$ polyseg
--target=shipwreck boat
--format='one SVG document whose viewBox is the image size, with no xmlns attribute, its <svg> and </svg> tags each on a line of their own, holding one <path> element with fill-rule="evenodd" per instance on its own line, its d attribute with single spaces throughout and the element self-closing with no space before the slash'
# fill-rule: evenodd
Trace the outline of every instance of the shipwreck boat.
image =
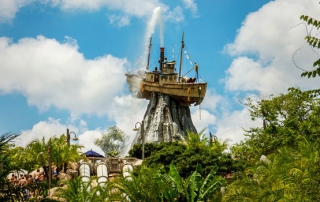
<svg viewBox="0 0 320 202">
<path fill-rule="evenodd" d="M 136 73 L 131 73 L 129 72 L 125 74 L 131 92 L 135 93 L 138 98 L 150 100 L 152 92 L 156 92 L 159 93 L 166 94 L 178 101 L 182 105 L 188 105 L 194 104 L 195 106 L 200 104 L 203 100 L 206 94 L 207 82 L 199 82 L 197 78 L 187 78 L 181 75 L 182 69 L 182 56 L 184 45 L 184 37 L 182 34 L 182 41 L 180 55 L 180 62 L 179 73 L 175 73 L 175 69 L 176 61 L 168 61 L 164 54 L 164 47 L 160 47 L 159 70 L 157 66 L 154 71 L 148 71 L 149 67 L 151 44 L 151 40 L 150 38 L 149 51 L 148 58 L 147 71 L 140 70 Z M 198 71 L 199 67 L 196 63 L 195 66 L 189 72 L 193 69 L 196 73 L 196 77 L 198 77 Z"/>
</svg>

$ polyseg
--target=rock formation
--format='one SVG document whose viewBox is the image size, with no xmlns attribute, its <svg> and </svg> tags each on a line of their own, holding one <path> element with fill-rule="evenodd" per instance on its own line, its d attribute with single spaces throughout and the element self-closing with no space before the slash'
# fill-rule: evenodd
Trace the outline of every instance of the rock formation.
<svg viewBox="0 0 320 202">
<path fill-rule="evenodd" d="M 143 127 L 144 131 L 145 143 L 152 143 L 167 142 L 177 140 L 184 140 L 187 133 L 186 131 L 197 132 L 193 124 L 191 117 L 190 110 L 189 106 L 183 106 L 178 102 L 169 96 L 165 94 L 157 93 L 153 92 L 151 97 L 145 114 L 143 120 Z M 134 144 L 141 144 L 141 126 L 133 143 Z"/>
</svg>

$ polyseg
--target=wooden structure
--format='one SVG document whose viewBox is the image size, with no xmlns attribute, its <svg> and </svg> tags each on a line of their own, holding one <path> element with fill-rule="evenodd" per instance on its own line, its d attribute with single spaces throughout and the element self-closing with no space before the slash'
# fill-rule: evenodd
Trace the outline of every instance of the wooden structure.
<svg viewBox="0 0 320 202">
<path fill-rule="evenodd" d="M 182 42 L 180 56 L 180 63 L 179 74 L 175 72 L 176 61 L 168 61 L 164 55 L 164 47 L 160 47 L 159 72 L 157 67 L 154 71 L 150 71 L 144 72 L 140 71 L 136 74 L 130 73 L 125 74 L 127 79 L 127 81 L 130 86 L 130 92 L 136 92 L 136 97 L 150 100 L 152 93 L 160 93 L 168 95 L 179 102 L 181 105 L 188 106 L 192 104 L 199 105 L 203 100 L 206 94 L 207 82 L 200 82 L 195 79 L 197 78 L 184 78 L 181 76 L 182 66 L 182 53 L 184 46 L 184 40 L 182 36 Z M 198 76 L 198 66 L 199 65 L 195 64 L 194 70 Z M 149 52 L 149 58 L 150 56 L 151 40 L 150 39 Z M 148 59 L 147 71 L 149 68 L 149 62 L 150 58 Z"/>
</svg>

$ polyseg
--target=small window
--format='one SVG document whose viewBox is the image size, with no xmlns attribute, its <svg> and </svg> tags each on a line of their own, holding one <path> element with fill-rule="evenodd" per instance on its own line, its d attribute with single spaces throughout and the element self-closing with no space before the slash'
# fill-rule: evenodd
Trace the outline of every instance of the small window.
<svg viewBox="0 0 320 202">
<path fill-rule="evenodd" d="M 153 75 L 151 75 L 151 79 L 153 79 Z"/>
</svg>

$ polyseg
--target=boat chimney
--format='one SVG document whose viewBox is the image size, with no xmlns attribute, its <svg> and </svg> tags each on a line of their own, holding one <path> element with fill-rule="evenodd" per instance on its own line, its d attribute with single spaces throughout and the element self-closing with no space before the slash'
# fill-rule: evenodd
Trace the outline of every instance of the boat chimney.
<svg viewBox="0 0 320 202">
<path fill-rule="evenodd" d="M 162 69 L 164 60 L 164 47 L 160 47 L 160 70 L 162 73 Z"/>
</svg>

